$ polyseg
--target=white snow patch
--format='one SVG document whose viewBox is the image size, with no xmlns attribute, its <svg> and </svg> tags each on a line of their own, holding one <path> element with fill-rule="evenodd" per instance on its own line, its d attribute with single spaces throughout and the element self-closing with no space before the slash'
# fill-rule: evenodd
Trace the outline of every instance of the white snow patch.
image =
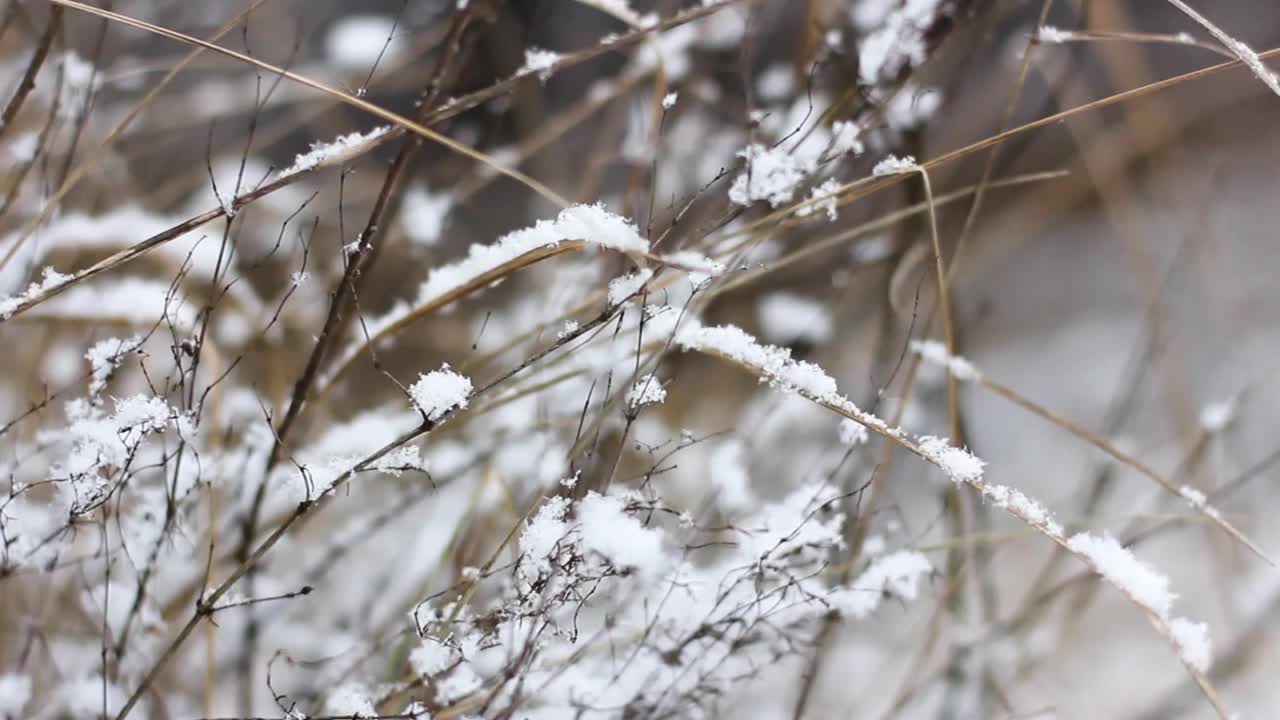
<svg viewBox="0 0 1280 720">
<path fill-rule="evenodd" d="M 344 68 L 366 70 L 381 58 L 385 62 L 399 55 L 404 49 L 404 41 L 400 35 L 394 34 L 395 22 L 391 17 L 380 15 L 351 15 L 342 18 L 333 24 L 325 39 L 326 54 L 331 61 Z"/>
<path fill-rule="evenodd" d="M 414 404 L 433 422 L 437 421 L 454 408 L 466 408 L 473 389 L 470 379 L 453 371 L 446 364 L 439 370 L 420 375 L 419 379 L 409 388 Z"/>
<path fill-rule="evenodd" d="M 771 342 L 786 343 L 801 341 L 818 344 L 828 341 L 834 332 L 834 324 L 830 313 L 824 305 L 812 299 L 793 293 L 782 291 L 766 295 L 758 301 L 757 309 L 762 335 Z"/>
<path fill-rule="evenodd" d="M 663 403 L 668 395 L 658 378 L 651 374 L 647 374 L 638 378 L 627 394 L 625 400 L 628 407 L 635 409 L 646 405 Z"/>
<path fill-rule="evenodd" d="M 876 164 L 873 168 L 872 175 L 877 177 L 914 172 L 920 169 L 913 156 L 905 156 L 900 158 L 892 154 L 887 156 Z"/>
<path fill-rule="evenodd" d="M 313 143 L 309 151 L 296 155 L 294 163 L 279 174 L 283 177 L 318 167 L 338 164 L 353 159 L 391 130 L 391 125 L 377 127 L 364 133 L 354 132 L 340 136 L 331 141 Z"/>
<path fill-rule="evenodd" d="M 561 56 L 557 52 L 535 48 L 526 49 L 524 63 L 518 71 L 519 74 L 538 74 L 540 80 L 545 81 L 549 78 Z"/>
</svg>

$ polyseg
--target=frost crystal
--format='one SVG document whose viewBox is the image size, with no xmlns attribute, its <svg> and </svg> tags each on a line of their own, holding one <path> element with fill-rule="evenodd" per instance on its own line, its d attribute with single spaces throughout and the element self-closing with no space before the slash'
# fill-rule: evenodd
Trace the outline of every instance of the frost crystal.
<svg viewBox="0 0 1280 720">
<path fill-rule="evenodd" d="M 872 175 L 877 177 L 912 172 L 916 171 L 920 169 L 913 156 L 905 156 L 901 158 L 894 155 L 889 155 L 873 166 Z"/>
<path fill-rule="evenodd" d="M 1194 508 L 1201 508 L 1205 507 L 1208 498 L 1201 492 L 1189 486 L 1183 485 L 1179 491 L 1180 495 Z"/>
<path fill-rule="evenodd" d="M 1178 647 L 1182 658 L 1187 664 L 1201 672 L 1208 672 L 1212 659 L 1211 644 L 1206 623 L 1198 623 L 1182 617 L 1170 620 L 1170 630 L 1175 643 Z"/>
<path fill-rule="evenodd" d="M 1270 70 L 1262 61 L 1257 52 L 1244 43 L 1234 38 L 1227 38 L 1225 43 L 1258 78 L 1264 82 L 1276 95 L 1280 95 L 1280 75 Z"/>
<path fill-rule="evenodd" d="M 1053 26 L 1044 25 L 1040 27 L 1038 31 L 1038 35 L 1041 42 L 1056 44 L 1065 42 L 1071 38 L 1073 33 L 1069 31 L 1065 31 Z"/>
<path fill-rule="evenodd" d="M 152 396 L 136 395 L 128 398 L 116 400 L 116 412 L 113 420 L 125 445 L 136 445 L 145 435 L 162 431 L 169 423 L 171 415 L 170 407 L 163 399 Z"/>
<path fill-rule="evenodd" d="M 1208 503 L 1208 497 L 1202 492 L 1192 487 L 1185 485 L 1179 488 L 1179 494 L 1188 504 L 1193 509 L 1201 512 L 1213 519 L 1219 519 L 1221 515 L 1219 510 Z"/>
<path fill-rule="evenodd" d="M 985 462 L 963 449 L 955 447 L 946 439 L 930 436 L 926 436 L 919 439 L 919 447 L 924 456 L 939 466 L 953 481 L 970 483 L 980 481 L 984 473 Z"/>
<path fill-rule="evenodd" d="M 860 3 L 855 11 L 855 21 L 862 27 L 876 28 L 862 39 L 859 55 L 859 74 L 863 83 L 874 86 L 890 81 L 905 68 L 917 66 L 925 60 L 926 50 L 925 33 L 945 9 L 942 0 L 909 0 L 891 11 L 890 5 L 884 2 Z"/>
<path fill-rule="evenodd" d="M 397 477 L 407 470 L 416 470 L 426 472 L 427 466 L 417 446 L 403 446 L 384 455 L 373 465 L 374 469 L 388 474 Z"/>
<path fill-rule="evenodd" d="M 920 579 L 932 573 L 933 569 L 925 555 L 911 551 L 899 551 L 878 558 L 847 588 L 837 588 L 829 598 L 841 614 L 858 619 L 866 617 L 879 606 L 887 595 L 909 601 L 917 598 Z"/>
<path fill-rule="evenodd" d="M 527 73 L 537 73 L 540 80 L 544 81 L 548 79 L 553 71 L 556 63 L 560 60 L 560 55 L 556 52 L 534 48 L 526 49 L 524 65 L 517 71 L 522 74 Z"/>
<path fill-rule="evenodd" d="M 0 320 L 7 319 L 13 314 L 22 303 L 35 298 L 47 291 L 70 280 L 71 276 L 58 273 L 53 267 L 45 267 L 42 271 L 41 281 L 31 283 L 26 290 L 19 294 L 0 298 Z"/>
<path fill-rule="evenodd" d="M 1206 672 L 1211 662 L 1211 649 L 1207 625 L 1184 618 L 1171 616 L 1172 605 L 1177 596 L 1169 590 L 1169 579 L 1137 558 L 1132 552 L 1122 546 L 1111 535 L 1097 536 L 1086 533 L 1079 533 L 1068 540 L 1067 545 L 1073 551 L 1088 558 L 1099 574 L 1128 595 L 1137 603 L 1151 612 L 1165 625 L 1169 637 L 1177 647 L 1181 658 L 1189 666 L 1200 672 Z"/>
<path fill-rule="evenodd" d="M 805 179 L 805 170 L 797 161 L 794 154 L 783 147 L 768 148 L 754 143 L 739 154 L 746 159 L 747 167 L 738 175 L 729 191 L 729 197 L 736 204 L 745 206 L 760 200 L 768 200 L 772 207 L 777 207 L 792 200 L 796 186 Z"/>
<path fill-rule="evenodd" d="M 520 550 L 536 565 L 546 565 L 557 544 L 568 535 L 568 527 L 565 520 L 569 505 L 569 499 L 562 497 L 553 497 L 547 499 L 525 526 L 520 537 Z"/>
<path fill-rule="evenodd" d="M 999 508 L 1011 512 L 1021 519 L 1034 525 L 1054 538 L 1063 537 L 1063 529 L 1053 518 L 1050 512 L 1043 506 L 1020 491 L 1007 486 L 984 483 L 981 489 L 985 497 Z"/>
<path fill-rule="evenodd" d="M 690 325 L 676 338 L 679 344 L 688 349 L 711 351 L 742 363 L 762 372 L 767 380 L 785 389 L 803 392 L 818 400 L 833 400 L 840 399 L 836 382 L 817 366 L 806 362 L 793 360 L 788 349 L 760 344 L 750 335 L 735 326 L 701 327 Z"/>
<path fill-rule="evenodd" d="M 1141 561 L 1109 535 L 1098 536 L 1087 533 L 1080 533 L 1071 537 L 1067 543 L 1071 550 L 1090 559 L 1098 573 L 1134 598 L 1138 603 L 1154 612 L 1162 618 L 1167 618 L 1176 595 L 1169 591 L 1169 579 Z"/>
<path fill-rule="evenodd" d="M 452 371 L 446 363 L 441 369 L 424 374 L 409 388 L 414 404 L 432 423 L 439 420 L 455 408 L 466 408 L 473 389 L 471 381 L 466 377 Z"/>
<path fill-rule="evenodd" d="M 111 376 L 120 365 L 125 354 L 137 350 L 141 344 L 141 336 L 134 336 L 130 338 L 110 338 L 99 341 L 88 350 L 85 357 L 89 362 L 91 367 L 91 377 L 89 387 L 89 396 L 96 397 L 101 394 Z"/>
<path fill-rule="evenodd" d="M 378 715 L 367 689 L 358 685 L 348 683 L 337 687 L 331 691 L 326 703 L 326 709 L 329 714 L 354 718 L 374 718 Z"/>
<path fill-rule="evenodd" d="M 842 186 L 841 182 L 835 179 L 830 179 L 812 189 L 809 197 L 810 203 L 797 209 L 796 215 L 802 217 L 810 215 L 818 211 L 825 212 L 829 221 L 834 222 L 838 217 L 837 209 L 839 197 L 838 193 Z"/>
<path fill-rule="evenodd" d="M 535 225 L 508 233 L 491 245 L 472 244 L 465 259 L 433 269 L 419 292 L 417 304 L 423 304 L 463 285 L 533 250 L 556 245 L 567 240 L 579 240 L 625 252 L 646 253 L 649 245 L 640 235 L 638 229 L 628 220 L 610 212 L 602 204 L 572 206 L 560 212 L 554 220 L 540 220 Z"/>
<path fill-rule="evenodd" d="M 579 503 L 578 514 L 583 546 L 600 554 L 617 568 L 632 568 L 651 575 L 661 572 L 667 566 L 660 533 L 653 529 L 644 527 L 636 518 L 625 512 L 621 500 L 616 497 L 591 492 Z"/>
<path fill-rule="evenodd" d="M 832 132 L 831 151 L 837 155 L 851 154 L 860 155 L 864 150 L 864 146 L 860 139 L 861 129 L 854 121 L 835 121 L 832 126 Z"/>
<path fill-rule="evenodd" d="M 663 259 L 671 264 L 686 270 L 690 281 L 695 286 L 699 286 L 711 278 L 716 277 L 724 273 L 727 269 L 724 264 L 691 250 L 684 250 L 666 255 Z"/>
<path fill-rule="evenodd" d="M 338 164 L 355 158 L 364 150 L 387 134 L 392 128 L 388 125 L 378 127 L 364 133 L 354 132 L 340 136 L 332 141 L 313 143 L 309 151 L 297 155 L 292 165 L 279 173 L 282 177 L 318 167 Z"/>
<path fill-rule="evenodd" d="M 446 645 L 431 638 L 427 638 L 411 652 L 409 657 L 410 665 L 419 676 L 430 677 L 442 672 L 456 661 L 456 651 Z"/>
<path fill-rule="evenodd" d="M 562 340 L 572 335 L 578 331 L 580 327 L 580 322 L 571 319 L 566 321 L 557 335 L 557 339 Z"/>
<path fill-rule="evenodd" d="M 639 378 L 628 392 L 626 398 L 627 406 L 634 409 L 651 404 L 658 404 L 664 402 L 668 393 L 655 376 L 648 374 Z"/>
<path fill-rule="evenodd" d="M 647 268 L 642 268 L 634 272 L 610 281 L 608 288 L 608 301 L 611 306 L 616 306 L 621 304 L 638 292 L 653 275 L 653 271 Z"/>
</svg>

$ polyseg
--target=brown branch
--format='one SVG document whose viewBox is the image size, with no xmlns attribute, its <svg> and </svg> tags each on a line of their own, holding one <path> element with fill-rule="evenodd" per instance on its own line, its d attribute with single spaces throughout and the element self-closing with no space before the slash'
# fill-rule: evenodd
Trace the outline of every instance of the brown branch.
<svg viewBox="0 0 1280 720">
<path fill-rule="evenodd" d="M 13 122 L 29 94 L 35 87 L 35 79 L 46 59 L 49 51 L 60 28 L 63 8 L 55 5 L 51 10 L 44 34 L 41 39 L 18 87 L 0 117 L 0 139 L 2 139 L 8 130 L 13 126 Z"/>
<path fill-rule="evenodd" d="M 373 466 L 378 460 L 406 443 L 428 434 L 461 412 L 462 408 L 456 407 L 447 411 L 436 421 L 426 420 L 375 451 L 335 478 L 319 497 L 303 499 L 297 506 L 266 539 L 233 570 L 231 574 L 210 593 L 201 595 L 192 616 L 166 648 L 155 663 L 148 671 L 114 719 L 124 720 L 200 622 L 211 614 L 216 603 L 280 541 L 294 525 L 328 504 L 341 488 L 355 476 Z M 609 322 L 620 312 L 622 308 L 608 308 L 591 320 L 547 347 L 522 361 L 492 381 L 476 390 L 468 400 L 473 400 L 488 394 L 545 357 Z"/>
</svg>

